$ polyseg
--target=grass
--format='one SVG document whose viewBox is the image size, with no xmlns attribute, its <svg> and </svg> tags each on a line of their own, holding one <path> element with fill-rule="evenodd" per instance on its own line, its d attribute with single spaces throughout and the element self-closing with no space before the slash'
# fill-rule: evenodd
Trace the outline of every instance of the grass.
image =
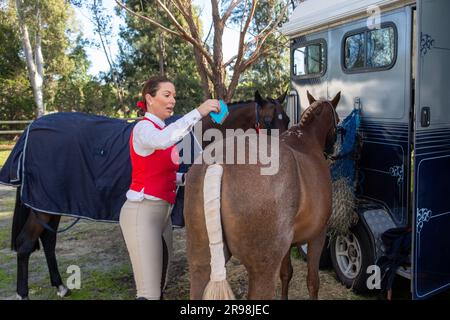
<svg viewBox="0 0 450 320">
<path fill-rule="evenodd" d="M 6 161 L 9 156 L 11 152 L 11 150 L 0 150 L 0 167 L 2 167 Z"/>
<path fill-rule="evenodd" d="M 11 283 L 14 283 L 13 275 L 8 273 L 2 268 L 0 268 L 0 288 L 5 289 L 5 288 L 9 288 Z"/>
<path fill-rule="evenodd" d="M 83 279 L 83 274 L 81 280 L 81 288 L 72 290 L 72 294 L 70 298 L 74 300 L 84 300 L 99 299 L 103 300 L 134 299 L 134 282 L 131 270 L 126 267 L 122 267 L 110 270 L 106 273 L 95 270 L 93 271 Z"/>
<path fill-rule="evenodd" d="M 133 277 L 131 271 L 124 267 L 109 270 L 106 272 L 102 272 L 95 270 L 81 274 L 81 285 L 80 289 L 71 289 L 71 295 L 63 299 L 74 300 L 134 300 L 134 286 Z M 30 296 L 34 299 L 56 300 L 61 299 L 56 294 L 56 289 L 51 286 L 47 275 L 37 283 L 30 283 Z M 63 275 L 64 268 L 60 269 L 64 283 L 70 275 Z M 5 274 L 5 280 L 12 282 L 9 276 Z M 2 277 L 0 272 L 0 282 Z M 47 272 L 43 270 L 43 273 Z"/>
<path fill-rule="evenodd" d="M 291 250 L 291 258 L 294 259 L 301 259 L 300 254 L 297 248 L 296 247 L 292 247 Z"/>
<path fill-rule="evenodd" d="M 11 239 L 10 238 L 11 230 L 10 232 L 9 228 L 1 228 L 0 231 L 0 249 L 7 248 L 9 248 Z"/>
<path fill-rule="evenodd" d="M 15 141 L 3 140 L 0 139 L 0 167 L 2 167 L 6 161 L 6 160 L 10 154 L 16 142 Z"/>
</svg>

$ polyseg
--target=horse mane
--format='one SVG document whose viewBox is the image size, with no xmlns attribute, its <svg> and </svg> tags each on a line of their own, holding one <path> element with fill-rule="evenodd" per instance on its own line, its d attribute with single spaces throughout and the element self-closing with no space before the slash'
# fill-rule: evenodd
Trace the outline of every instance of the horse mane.
<svg viewBox="0 0 450 320">
<path fill-rule="evenodd" d="M 252 100 L 247 100 L 245 101 L 240 101 L 228 103 L 228 107 L 231 107 L 233 109 L 237 109 L 245 106 L 256 101 Z"/>
<path fill-rule="evenodd" d="M 321 102 L 324 102 L 321 99 L 316 102 L 320 102 L 312 105 L 304 111 L 304 114 L 302 114 L 301 119 L 299 126 L 303 127 L 311 123 L 315 116 L 320 114 L 322 111 L 323 107 Z"/>
</svg>

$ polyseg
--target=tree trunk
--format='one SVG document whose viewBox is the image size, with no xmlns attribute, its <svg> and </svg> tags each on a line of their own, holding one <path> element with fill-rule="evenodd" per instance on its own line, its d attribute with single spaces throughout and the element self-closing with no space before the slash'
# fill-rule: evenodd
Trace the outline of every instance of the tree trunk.
<svg viewBox="0 0 450 320">
<path fill-rule="evenodd" d="M 224 99 L 226 95 L 226 90 L 224 81 L 226 75 L 226 71 L 224 67 L 223 59 L 222 44 L 224 28 L 224 24 L 221 19 L 217 2 L 212 1 L 212 15 L 214 28 L 213 51 L 213 58 L 214 64 L 212 72 L 214 73 L 213 80 L 214 94 L 216 99 Z"/>
<path fill-rule="evenodd" d="M 23 9 L 23 0 L 16 0 L 16 7 L 20 30 L 22 35 L 22 44 L 27 64 L 28 74 L 30 80 L 37 109 L 36 110 L 36 116 L 38 118 L 45 114 L 45 108 L 43 98 L 43 86 L 44 64 L 41 46 L 41 37 L 39 33 L 40 29 L 40 11 L 37 3 L 36 8 L 36 14 L 38 26 L 37 30 L 35 48 L 35 57 L 33 57 L 33 52 L 29 37 L 28 28 L 24 20 Z"/>
<path fill-rule="evenodd" d="M 211 94 L 209 86 L 209 80 L 208 76 L 206 63 L 202 54 L 198 49 L 194 47 L 193 49 L 194 51 L 194 56 L 198 72 L 199 72 L 201 82 L 205 100 L 211 98 Z"/>
<path fill-rule="evenodd" d="M 238 54 L 227 63 L 223 62 L 222 44 L 224 28 L 230 16 L 242 0 L 234 0 L 230 2 L 228 8 L 219 9 L 219 0 L 211 0 L 212 18 L 214 28 L 213 51 L 211 56 L 208 46 L 199 38 L 199 27 L 192 9 L 192 0 L 173 0 L 169 3 L 174 4 L 178 10 L 183 16 L 189 26 L 189 30 L 185 29 L 162 0 L 156 0 L 160 8 L 162 8 L 174 29 L 168 28 L 162 21 L 153 19 L 134 11 L 120 0 L 115 0 L 117 4 L 128 12 L 138 17 L 169 34 L 179 37 L 192 45 L 196 64 L 200 77 L 205 99 L 210 98 L 212 92 L 215 98 L 230 101 L 237 87 L 241 73 L 248 69 L 261 56 L 270 52 L 270 47 L 264 46 L 267 37 L 274 33 L 283 18 L 287 8 L 288 1 L 278 17 L 267 25 L 260 34 L 252 35 L 253 39 L 246 41 L 245 37 L 249 32 L 249 28 L 254 16 L 258 0 L 245 1 L 245 8 L 249 4 L 247 16 L 242 15 Z M 226 87 L 226 66 L 231 66 L 234 60 L 233 74 L 230 84 Z M 227 1 L 220 1 L 222 6 Z"/>
<path fill-rule="evenodd" d="M 159 72 L 161 76 L 164 76 L 165 74 L 164 63 L 165 51 L 164 40 L 164 36 L 162 32 L 160 32 L 159 35 L 159 43 L 158 41 L 159 49 Z"/>
<path fill-rule="evenodd" d="M 91 12 L 93 14 L 101 44 L 110 69 L 112 81 L 116 89 L 117 94 L 117 98 L 119 101 L 119 107 L 125 114 L 129 113 L 129 109 L 123 102 L 123 89 L 120 82 L 115 66 L 115 64 L 111 55 L 110 41 L 108 41 L 108 34 L 105 32 L 103 35 L 103 31 L 106 27 L 105 23 L 105 19 L 102 19 L 102 12 L 103 8 L 98 6 L 98 2 L 94 0 L 93 6 L 90 7 Z"/>
</svg>

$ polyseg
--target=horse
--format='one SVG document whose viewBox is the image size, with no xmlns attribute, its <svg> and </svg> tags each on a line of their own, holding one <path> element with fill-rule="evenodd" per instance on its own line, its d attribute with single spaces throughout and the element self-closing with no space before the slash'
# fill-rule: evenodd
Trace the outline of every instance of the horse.
<svg viewBox="0 0 450 320">
<path fill-rule="evenodd" d="M 186 180 L 184 212 L 186 225 L 188 262 L 190 275 L 190 299 L 222 299 L 235 298 L 227 282 L 225 264 L 231 256 L 235 256 L 247 268 L 249 284 L 248 299 L 274 299 L 277 274 L 282 278 L 282 299 L 287 299 L 287 290 L 292 274 L 292 267 L 290 263 L 290 249 L 292 245 L 308 243 L 307 283 L 310 299 L 317 299 L 319 286 L 318 268 L 320 256 L 326 236 L 327 222 L 331 214 L 332 194 L 330 170 L 325 154 L 331 154 L 336 140 L 339 118 L 335 110 L 340 98 L 340 92 L 331 100 L 317 100 L 308 92 L 309 107 L 303 112 L 300 123 L 290 128 L 279 137 L 279 171 L 272 175 L 261 175 L 263 165 L 260 160 L 255 164 L 232 164 L 208 163 L 194 164 L 187 173 Z M 221 142 L 223 146 L 231 142 L 235 144 L 240 137 L 230 137 Z M 270 143 L 270 137 L 257 136 L 257 143 Z M 245 148 L 251 149 L 249 138 L 245 143 Z M 217 157 L 222 156 L 220 146 L 216 152 Z M 205 151 L 216 147 L 212 143 Z"/>
<path fill-rule="evenodd" d="M 30 255 L 40 248 L 39 243 L 40 238 L 43 247 L 50 275 L 51 286 L 56 287 L 58 297 L 64 297 L 70 295 L 70 290 L 63 284 L 58 267 L 55 251 L 57 236 L 61 215 L 73 215 L 68 212 L 46 210 L 22 202 L 21 190 L 23 185 L 17 185 L 16 178 L 6 178 L 16 171 L 13 164 L 15 160 L 21 161 L 23 152 L 27 141 L 31 140 L 32 129 L 25 140 L 25 135 L 17 142 L 16 146 L 4 166 L 0 171 L 0 182 L 18 187 L 13 217 L 11 237 L 11 249 L 17 252 L 17 284 L 16 293 L 18 299 L 29 299 L 28 278 L 28 268 Z M 217 128 L 221 130 L 239 128 L 245 130 L 254 128 L 287 130 L 289 119 L 282 106 L 286 93 L 275 99 L 268 97 L 264 99 L 257 90 L 254 101 L 243 102 L 230 104 L 229 115 L 221 127 L 215 124 L 207 117 L 202 118 L 203 131 L 212 128 Z M 122 136 L 127 136 L 120 141 L 109 141 L 108 145 L 116 143 L 123 144 L 118 152 L 123 160 L 121 164 L 113 174 L 121 177 L 118 181 L 126 181 L 120 185 L 111 185 L 112 190 L 99 198 L 108 203 L 106 211 L 115 208 L 115 212 L 111 212 L 99 219 L 93 220 L 110 220 L 117 221 L 121 205 L 125 200 L 125 193 L 131 181 L 131 167 L 128 151 L 128 137 L 134 125 L 124 121 L 118 126 L 123 129 Z M 69 170 L 68 176 L 60 177 L 64 184 L 73 183 L 72 176 L 82 174 L 81 172 L 72 172 L 71 176 Z M 46 131 L 52 131 L 50 127 L 58 125 L 56 121 L 46 121 Z M 58 115 L 55 114 L 42 117 L 34 122 L 44 121 Z M 68 152 L 71 144 L 61 147 L 60 153 Z M 116 126 L 118 120 L 102 117 L 101 121 L 116 121 Z M 83 132 L 79 132 L 71 139 L 76 139 L 82 136 Z M 112 194 L 121 194 L 121 198 L 112 198 Z M 85 126 L 93 126 L 88 123 L 89 119 L 85 119 Z M 67 198 L 65 202 L 74 202 L 72 198 Z M 102 156 L 104 151 L 110 151 L 109 150 L 97 150 Z M 69 192 L 67 197 L 74 197 Z M 112 138 L 103 137 L 105 141 Z M 15 164 L 17 168 L 23 166 Z M 88 140 L 86 144 L 93 143 Z M 82 189 L 81 184 L 77 189 Z M 29 192 L 34 192 L 32 187 Z M 99 131 L 99 135 L 105 134 Z M 89 168 L 89 172 L 94 170 Z M 102 168 L 107 170 L 111 168 Z M 204 145 L 208 144 L 207 140 Z"/>
<path fill-rule="evenodd" d="M 222 135 L 225 135 L 227 129 L 244 129 L 242 130 L 255 129 L 257 132 L 261 129 L 266 129 L 268 134 L 270 135 L 272 129 L 278 129 L 280 134 L 287 130 L 290 120 L 285 111 L 283 105 L 287 92 L 285 92 L 279 97 L 275 99 L 268 97 L 264 99 L 257 90 L 256 92 L 254 101 L 249 101 L 233 103 L 229 104 L 228 106 L 232 115 L 227 117 L 222 124 L 218 124 L 213 121 L 211 117 L 205 117 L 201 119 L 203 133 L 209 129 L 216 129 L 220 131 Z M 215 140 L 211 141 L 203 141 L 202 148 L 204 149 Z"/>
</svg>

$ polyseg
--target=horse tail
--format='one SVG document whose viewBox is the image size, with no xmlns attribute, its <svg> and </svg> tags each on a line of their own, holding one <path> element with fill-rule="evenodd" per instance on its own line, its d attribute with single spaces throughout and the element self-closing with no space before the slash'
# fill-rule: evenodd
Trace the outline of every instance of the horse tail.
<svg viewBox="0 0 450 320">
<path fill-rule="evenodd" d="M 21 187 L 18 187 L 17 189 L 15 206 L 14 210 L 12 226 L 11 239 L 11 250 L 17 251 L 20 244 L 18 246 L 18 242 L 22 242 L 19 237 L 29 216 L 31 212 L 31 209 L 23 204 L 21 200 Z M 36 241 L 33 250 L 39 250 L 39 241 Z"/>
<path fill-rule="evenodd" d="M 203 295 L 203 300 L 231 300 L 235 298 L 230 286 L 226 279 L 225 256 L 224 257 L 223 242 L 220 208 L 221 196 L 221 182 L 223 171 L 222 165 L 214 164 L 208 167 L 205 174 L 203 191 L 204 199 L 204 209 L 206 226 L 208 235 L 211 260 L 210 264 L 211 266 L 210 280 L 205 289 Z"/>
</svg>

